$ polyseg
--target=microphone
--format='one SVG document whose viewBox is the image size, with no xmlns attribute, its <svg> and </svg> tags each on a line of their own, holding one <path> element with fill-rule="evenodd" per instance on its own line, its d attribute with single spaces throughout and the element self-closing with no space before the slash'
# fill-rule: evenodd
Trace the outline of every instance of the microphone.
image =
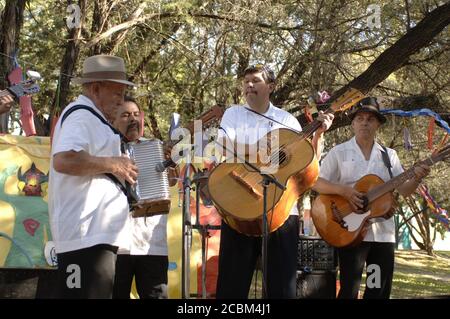
<svg viewBox="0 0 450 319">
<path fill-rule="evenodd" d="M 170 123 L 171 122 L 168 134 L 169 137 L 172 137 L 173 132 L 180 126 L 180 114 L 176 113 L 172 113 L 171 119 Z M 177 165 L 171 158 L 158 163 L 155 167 L 155 171 L 161 173 L 167 169 L 169 167 L 174 167 Z M 179 151 L 179 156 L 182 157 L 183 155 L 183 150 Z M 176 144 L 182 140 L 182 138 L 175 143 Z"/>
<path fill-rule="evenodd" d="M 177 164 L 171 159 L 167 159 L 157 164 L 155 167 L 156 172 L 162 173 L 164 171 L 169 167 L 175 167 Z"/>
<path fill-rule="evenodd" d="M 170 158 L 161 162 L 157 163 L 155 167 L 155 171 L 161 173 L 167 169 L 169 167 L 176 167 L 177 165 L 177 161 L 178 163 L 183 156 L 184 156 L 185 152 L 186 151 L 189 156 L 189 149 L 187 148 L 183 148 L 185 149 L 181 149 L 178 153 L 178 154 L 173 155 L 174 159 Z M 192 144 L 191 149 L 191 151 L 194 147 Z"/>
</svg>

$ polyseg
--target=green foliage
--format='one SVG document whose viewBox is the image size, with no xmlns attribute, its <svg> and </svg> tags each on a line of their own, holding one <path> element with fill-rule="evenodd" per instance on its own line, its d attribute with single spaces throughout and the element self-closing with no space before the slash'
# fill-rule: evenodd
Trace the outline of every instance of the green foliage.
<svg viewBox="0 0 450 319">
<path fill-rule="evenodd" d="M 303 104 L 308 96 L 320 90 L 335 91 L 363 72 L 379 55 L 424 18 L 426 14 L 436 8 L 435 0 L 394 1 L 380 0 L 375 2 L 381 9 L 381 28 L 370 28 L 367 23 L 369 14 L 368 6 L 374 4 L 373 0 L 331 1 L 312 0 L 300 1 L 251 1 L 149 0 L 115 1 L 104 0 L 94 2 L 88 1 L 81 34 L 81 51 L 77 63 L 76 73 L 80 72 L 82 61 L 92 52 L 93 46 L 89 46 L 90 41 L 113 27 L 130 20 L 135 11 L 143 4 L 143 12 L 138 16 L 141 20 L 129 27 L 110 34 L 98 43 L 101 52 L 116 54 L 125 58 L 129 72 L 140 86 L 133 93 L 149 117 L 154 118 L 165 139 L 170 113 L 179 111 L 185 124 L 216 104 L 227 105 L 242 101 L 240 94 L 240 81 L 236 79 L 240 68 L 255 62 L 268 63 L 278 74 L 278 89 L 287 88 L 288 94 L 281 99 L 280 106 L 289 109 Z M 20 37 L 19 63 L 26 68 L 35 69 L 43 75 L 42 92 L 33 97 L 34 109 L 39 114 L 49 114 L 54 99 L 63 55 L 69 42 L 66 22 L 68 1 L 29 0 L 27 5 Z M 441 112 L 447 112 L 450 99 L 450 73 L 449 28 L 435 37 L 430 45 L 413 55 L 408 62 L 373 90 L 374 95 L 402 96 L 436 94 L 442 107 Z M 395 119 L 385 125 L 380 135 L 381 141 L 397 150 L 404 165 L 408 166 L 430 153 L 425 147 L 428 120 L 423 118 L 403 120 Z M 450 207 L 448 195 L 448 179 L 450 172 L 447 164 L 439 164 L 426 180 L 432 194 L 443 207 Z M 324 151 L 351 137 L 351 131 L 348 127 L 328 133 Z M 410 129 L 415 149 L 409 153 L 403 150 L 401 129 L 404 125 Z M 95 7 L 104 9 L 102 26 L 94 17 Z M 442 138 L 443 132 L 437 127 L 434 145 Z M 71 98 L 79 94 L 79 87 L 72 86 Z M 147 128 L 146 135 L 155 133 Z M 0 1 L 0 10 L 4 7 L 4 1 Z M 153 112 L 149 112 L 150 100 Z"/>
</svg>

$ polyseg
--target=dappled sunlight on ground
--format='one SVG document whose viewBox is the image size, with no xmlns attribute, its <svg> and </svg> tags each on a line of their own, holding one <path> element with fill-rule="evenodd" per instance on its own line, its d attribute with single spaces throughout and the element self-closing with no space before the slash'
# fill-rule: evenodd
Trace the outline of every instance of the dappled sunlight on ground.
<svg viewBox="0 0 450 319">
<path fill-rule="evenodd" d="M 427 255 L 424 251 L 397 251 L 396 254 L 394 278 L 391 297 L 394 298 L 408 298 L 437 297 L 445 295 L 450 296 L 450 252 L 437 252 L 435 257 Z"/>
</svg>

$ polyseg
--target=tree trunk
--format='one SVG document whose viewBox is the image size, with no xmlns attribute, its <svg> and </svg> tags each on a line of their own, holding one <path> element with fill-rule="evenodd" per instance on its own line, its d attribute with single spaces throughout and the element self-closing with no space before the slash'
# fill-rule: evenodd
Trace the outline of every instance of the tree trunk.
<svg viewBox="0 0 450 319">
<path fill-rule="evenodd" d="M 0 35 L 0 53 L 4 54 L 0 59 L 0 88 L 5 88 L 9 86 L 7 79 L 7 75 L 12 71 L 13 65 L 13 60 L 8 56 L 14 56 L 14 55 L 19 47 L 19 39 L 20 31 L 23 21 L 23 12 L 27 0 L 7 0 L 2 17 Z M 9 112 L 0 115 L 0 133 L 8 133 L 8 126 Z"/>
<path fill-rule="evenodd" d="M 138 63 L 138 65 L 128 79 L 129 81 L 133 82 L 138 75 L 143 72 L 144 72 L 146 66 L 160 51 L 167 44 L 171 38 L 171 37 L 167 36 L 162 39 L 159 44 L 157 48 L 154 49 Z M 175 23 L 171 30 L 171 36 L 175 35 L 175 34 L 182 25 L 178 23 Z"/>
<path fill-rule="evenodd" d="M 423 198 L 421 201 L 420 208 L 413 196 L 408 198 L 404 198 L 404 200 L 409 207 L 413 214 L 413 218 L 407 219 L 405 215 L 401 209 L 400 211 L 405 221 L 405 223 L 409 230 L 410 235 L 413 240 L 420 250 L 424 250 L 429 256 L 434 256 L 433 246 L 434 244 L 434 238 L 431 237 L 431 230 L 436 231 L 436 230 L 432 228 L 429 222 L 430 217 L 428 212 L 428 208 L 425 200 Z M 415 220 L 415 227 L 411 220 Z M 416 237 L 416 235 L 420 236 L 420 239 Z"/>
<path fill-rule="evenodd" d="M 109 0 L 99 0 L 94 2 L 94 9 L 92 21 L 91 32 L 93 38 L 104 31 L 103 30 L 107 29 L 108 20 L 110 11 L 114 5 L 115 5 L 113 1 Z M 91 46 L 90 55 L 97 55 L 102 53 L 106 53 L 106 51 L 111 51 L 106 46 L 102 46 L 100 42 L 97 42 L 92 48 Z"/>
<path fill-rule="evenodd" d="M 120 32 L 119 33 L 114 35 L 110 41 L 105 45 L 105 49 L 101 51 L 106 54 L 111 54 L 117 50 L 117 49 L 126 37 L 130 30 L 131 29 L 125 29 Z M 136 9 L 129 17 L 126 21 L 132 21 L 138 18 L 143 12 L 145 8 L 148 4 L 146 2 L 142 2 Z"/>
<path fill-rule="evenodd" d="M 80 50 L 80 40 L 84 17 L 86 13 L 86 0 L 79 0 L 78 3 L 80 10 L 81 17 L 80 22 L 80 26 L 77 28 L 73 28 L 69 30 L 65 52 L 61 63 L 59 89 L 59 97 L 57 91 L 50 112 L 51 116 L 53 116 L 61 111 L 67 105 L 70 92 L 70 83 L 77 63 Z M 72 1 L 68 0 L 70 5 Z"/>
<path fill-rule="evenodd" d="M 150 126 L 146 120 L 147 124 L 147 125 L 150 129 L 153 136 L 161 140 L 163 139 L 160 131 L 158 125 L 155 115 L 154 109 L 153 106 L 153 101 L 151 97 L 148 100 L 148 111 L 146 112 L 147 116 L 145 117 L 148 117 L 150 121 Z"/>
<path fill-rule="evenodd" d="M 243 54 L 242 50 L 237 52 L 239 59 L 238 58 L 237 74 L 237 78 L 242 80 L 245 69 L 248 67 L 250 55 L 249 56 L 248 50 L 245 50 Z M 233 93 L 233 104 L 239 104 L 241 96 L 242 96 L 242 89 L 241 85 L 236 85 L 235 89 Z"/>
</svg>

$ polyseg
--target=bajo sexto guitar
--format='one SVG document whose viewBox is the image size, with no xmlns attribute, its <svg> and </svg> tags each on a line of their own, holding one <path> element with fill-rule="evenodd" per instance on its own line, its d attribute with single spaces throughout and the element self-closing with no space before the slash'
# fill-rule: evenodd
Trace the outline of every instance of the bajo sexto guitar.
<svg viewBox="0 0 450 319">
<path fill-rule="evenodd" d="M 284 224 L 288 217 L 291 209 L 301 195 L 315 183 L 319 172 L 317 159 L 315 157 L 315 151 L 309 139 L 316 130 L 323 124 L 316 119 L 301 132 L 297 132 L 286 128 L 272 130 L 258 141 L 259 147 L 267 145 L 267 140 L 270 144 L 271 152 L 271 163 L 277 163 L 277 170 L 271 174 L 282 184 L 287 188 L 283 191 L 271 183 L 267 188 L 267 206 L 268 210 L 267 219 L 269 232 L 273 232 Z M 251 236 L 262 236 L 263 226 L 262 224 L 264 201 L 263 195 L 262 176 L 246 164 L 227 159 L 212 170 L 208 182 L 208 186 L 212 201 L 226 223 L 238 232 Z M 325 112 L 330 113 L 346 110 L 362 99 L 364 95 L 356 89 L 351 88 L 341 96 L 335 100 Z M 267 161 L 262 159 L 259 152 L 253 165 L 261 169 L 267 166 Z"/>
<path fill-rule="evenodd" d="M 446 159 L 450 157 L 450 143 L 428 158 L 422 161 L 417 163 L 401 174 L 385 182 L 378 176 L 371 174 L 365 176 L 358 180 L 354 186 L 356 190 L 365 194 L 365 207 L 359 211 L 353 211 L 349 203 L 345 198 L 338 195 L 328 195 L 322 194 L 317 197 L 313 204 L 311 214 L 315 227 L 322 238 L 331 245 L 337 247 L 343 247 L 355 245 L 362 241 L 369 225 L 369 221 L 374 218 L 383 217 L 391 213 L 393 209 L 393 191 L 398 187 L 408 180 L 414 177 L 414 166 L 420 163 L 424 163 L 430 166 L 438 162 Z"/>
</svg>

